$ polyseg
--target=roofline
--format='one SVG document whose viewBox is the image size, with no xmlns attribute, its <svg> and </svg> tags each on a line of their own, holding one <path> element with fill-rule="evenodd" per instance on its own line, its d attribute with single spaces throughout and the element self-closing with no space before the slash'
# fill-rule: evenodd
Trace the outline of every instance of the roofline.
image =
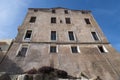
<svg viewBox="0 0 120 80">
<path fill-rule="evenodd" d="M 35 10 L 33 9 L 43 10 L 56 9 L 65 9 L 75 11 L 82 11 L 91 12 L 91 10 L 82 10 L 72 9 L 60 7 L 54 7 L 52 8 L 28 8 L 28 10 Z"/>
</svg>

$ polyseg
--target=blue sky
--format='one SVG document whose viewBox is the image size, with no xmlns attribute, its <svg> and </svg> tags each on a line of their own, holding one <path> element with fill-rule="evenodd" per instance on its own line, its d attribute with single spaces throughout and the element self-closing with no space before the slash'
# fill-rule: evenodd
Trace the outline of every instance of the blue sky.
<svg viewBox="0 0 120 80">
<path fill-rule="evenodd" d="M 17 34 L 17 29 L 22 23 L 27 12 L 27 9 L 30 8 L 46 8 L 59 7 L 63 7 L 72 9 L 87 10 L 91 10 L 94 17 L 100 26 L 101 28 L 108 40 L 112 45 L 115 48 L 120 52 L 120 0 L 0 0 L 0 39 L 2 39 L 15 38 Z"/>
</svg>

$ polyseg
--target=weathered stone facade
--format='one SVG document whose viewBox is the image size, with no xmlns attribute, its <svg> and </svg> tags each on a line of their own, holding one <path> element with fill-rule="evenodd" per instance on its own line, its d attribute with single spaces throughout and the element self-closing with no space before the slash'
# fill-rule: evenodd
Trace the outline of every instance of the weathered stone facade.
<svg viewBox="0 0 120 80">
<path fill-rule="evenodd" d="M 120 74 L 120 56 L 107 40 L 96 21 L 95 20 L 92 15 L 90 11 L 78 10 L 72 10 L 64 8 L 49 8 L 51 9 L 44 8 L 46 9 L 40 8 L 29 8 L 28 12 L 24 20 L 22 25 L 18 28 L 18 34 L 16 38 L 6 56 L 6 57 L 0 65 L 0 72 L 22 73 L 29 70 L 33 68 L 37 69 L 43 66 L 50 66 L 68 72 L 68 74 L 74 76 L 79 77 L 80 73 L 82 72 L 88 76 L 90 78 L 92 78 L 98 76 L 103 80 L 119 80 Z M 27 51 L 25 55 L 25 57 L 17 57 L 17 56 L 22 45 L 27 45 Z M 31 34 L 30 40 L 24 40 L 27 29 L 32 31 L 32 36 Z M 70 39 L 69 41 L 68 31 L 73 31 L 74 36 L 75 40 L 71 41 Z M 56 31 L 56 40 L 51 40 L 51 31 Z M 56 53 L 51 53 L 50 50 L 50 46 L 56 46 L 57 50 Z M 76 53 L 72 53 L 71 48 L 71 46 L 77 46 L 78 52 Z M 91 33 L 91 32 L 96 32 L 97 36 L 98 36 L 99 40 L 95 41 Z M 51 23 L 51 17 L 56 17 L 56 23 Z M 70 24 L 66 24 L 65 18 L 70 18 L 71 23 Z M 101 53 L 98 47 L 98 46 L 102 46 L 105 52 Z M 36 19 L 34 23 L 30 22 L 31 17 L 36 17 Z M 85 18 L 89 19 L 90 23 L 91 24 L 86 24 L 85 19 Z M 68 10 L 68 14 L 64 14 L 64 10 Z M 52 13 L 52 10 L 55 10 L 55 13 Z"/>
<path fill-rule="evenodd" d="M 1 63 L 3 59 L 6 54 L 7 50 L 8 51 L 12 44 L 12 39 L 8 39 L 4 40 L 0 40 L 0 63 Z"/>
</svg>

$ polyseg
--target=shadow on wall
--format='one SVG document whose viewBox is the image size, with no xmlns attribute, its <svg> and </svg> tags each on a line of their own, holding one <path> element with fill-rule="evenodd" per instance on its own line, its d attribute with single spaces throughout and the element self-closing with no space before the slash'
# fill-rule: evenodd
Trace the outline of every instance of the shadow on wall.
<svg viewBox="0 0 120 80">
<path fill-rule="evenodd" d="M 1 52 L 3 51 L 0 51 L 0 62 L 1 62 L 4 56 L 3 54 L 5 54 Z"/>
<path fill-rule="evenodd" d="M 68 79 L 81 80 L 102 80 L 99 76 L 93 77 L 95 78 L 90 79 L 83 73 L 82 72 L 80 77 L 75 77 L 68 75 L 69 74 L 65 71 L 61 70 L 51 67 L 47 66 L 44 66 L 42 67 L 37 70 L 34 68 L 24 73 L 27 75 L 24 76 L 25 80 L 63 80 L 61 79 L 65 80 L 63 79 L 70 80 Z"/>
<path fill-rule="evenodd" d="M 55 78 L 66 78 L 70 77 L 66 71 L 60 70 L 52 67 L 46 66 L 44 66 L 42 67 L 37 70 L 34 68 L 24 73 L 27 74 L 33 74 L 31 75 L 35 74 L 39 74 L 35 76 L 37 77 L 35 78 L 40 77 L 43 79 L 41 80 L 44 80 L 44 78 L 52 79 Z M 71 77 L 73 78 L 72 75 Z M 35 80 L 36 80 L 37 79 L 35 79 Z"/>
<path fill-rule="evenodd" d="M 10 60 L 8 56 L 5 56 L 4 60 L 1 61 L 3 62 L 0 62 L 0 73 L 3 72 L 5 72 L 9 74 L 9 73 L 12 74 L 18 74 L 23 73 L 23 70 L 15 63 L 11 60 Z M 3 59 L 4 56 L 3 54 L 0 54 L 0 59 Z"/>
</svg>

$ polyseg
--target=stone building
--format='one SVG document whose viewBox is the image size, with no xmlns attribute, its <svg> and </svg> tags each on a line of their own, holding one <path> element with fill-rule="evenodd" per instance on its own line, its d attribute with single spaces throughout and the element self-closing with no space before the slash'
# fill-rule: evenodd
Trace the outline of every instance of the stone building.
<svg viewBox="0 0 120 80">
<path fill-rule="evenodd" d="M 0 62 L 1 62 L 4 56 L 4 54 L 5 56 L 11 46 L 12 45 L 12 41 L 14 40 L 10 39 L 3 39 L 5 40 L 0 40 Z"/>
<path fill-rule="evenodd" d="M 22 73 L 31 69 L 35 68 L 37 69 L 43 66 L 48 66 L 56 68 L 68 72 L 68 74 L 74 76 L 79 77 L 79 76 L 81 72 L 85 74 L 90 78 L 92 78 L 98 76 L 103 80 L 120 80 L 120 54 L 113 48 L 104 35 L 91 13 L 91 11 L 85 10 L 73 10 L 65 8 L 58 7 L 56 8 L 29 8 L 26 16 L 21 26 L 19 26 L 18 30 L 18 34 L 16 38 L 2 63 L 0 65 L 0 72 L 18 73 Z"/>
<path fill-rule="evenodd" d="M 12 42 L 12 39 L 3 39 L 5 40 L 0 40 L 0 51 L 6 53 L 8 50 Z"/>
</svg>

